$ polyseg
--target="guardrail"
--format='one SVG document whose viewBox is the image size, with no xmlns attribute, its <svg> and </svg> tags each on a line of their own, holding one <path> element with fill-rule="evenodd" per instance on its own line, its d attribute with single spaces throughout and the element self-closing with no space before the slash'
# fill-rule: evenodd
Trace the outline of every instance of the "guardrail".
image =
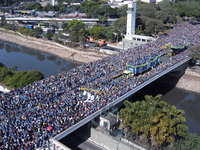
<svg viewBox="0 0 200 150">
<path fill-rule="evenodd" d="M 144 87 L 149 84 L 166 74 L 173 70 L 179 66 L 187 62 L 193 58 L 190 57 L 188 57 L 186 58 L 180 62 L 174 65 L 161 73 L 157 75 L 140 85 L 134 89 L 125 94 L 114 101 L 108 104 L 102 108 L 77 123 L 64 131 L 53 138 L 55 140 L 59 140 L 65 137 L 66 136 L 79 128 L 90 121 L 94 118 L 101 114 L 101 112 L 103 112 L 110 108 L 111 107 L 126 99 L 130 97 L 135 93 Z"/>
</svg>

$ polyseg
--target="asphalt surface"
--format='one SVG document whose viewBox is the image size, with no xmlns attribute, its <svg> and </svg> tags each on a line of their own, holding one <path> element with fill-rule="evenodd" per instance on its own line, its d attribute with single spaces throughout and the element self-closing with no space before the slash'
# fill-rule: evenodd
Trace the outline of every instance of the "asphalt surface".
<svg viewBox="0 0 200 150">
<path fill-rule="evenodd" d="M 74 132 L 72 133 L 61 140 L 58 142 L 60 142 L 69 148 L 73 150 L 104 150 L 104 149 L 93 143 L 92 143 L 86 139 L 84 139 L 79 135 L 78 135 Z"/>
<path fill-rule="evenodd" d="M 99 48 L 110 50 L 113 51 L 121 52 L 122 51 L 122 47 L 121 49 L 119 48 L 117 48 L 109 46 L 103 46 Z"/>
</svg>

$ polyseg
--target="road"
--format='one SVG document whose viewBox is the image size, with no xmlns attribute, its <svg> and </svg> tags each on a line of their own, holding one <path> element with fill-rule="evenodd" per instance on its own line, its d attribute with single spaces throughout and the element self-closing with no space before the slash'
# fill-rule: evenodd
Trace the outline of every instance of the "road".
<svg viewBox="0 0 200 150">
<path fill-rule="evenodd" d="M 72 133 L 61 140 L 58 142 L 60 142 L 65 145 L 69 148 L 73 150 L 106 150 L 102 147 L 99 147 L 99 146 L 95 144 L 90 142 L 89 140 L 85 139 L 84 139 L 79 135 L 78 135 L 74 132 Z"/>
</svg>

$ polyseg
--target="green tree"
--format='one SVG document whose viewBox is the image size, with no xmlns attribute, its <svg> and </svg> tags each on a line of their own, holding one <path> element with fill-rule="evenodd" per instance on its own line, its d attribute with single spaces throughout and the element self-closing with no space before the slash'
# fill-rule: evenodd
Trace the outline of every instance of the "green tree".
<svg viewBox="0 0 200 150">
<path fill-rule="evenodd" d="M 89 32 L 85 26 L 84 28 L 82 28 L 79 32 L 79 41 L 81 41 L 84 45 L 85 43 L 87 38 L 88 40 L 89 36 Z"/>
<path fill-rule="evenodd" d="M 70 42 L 73 44 L 77 42 L 79 42 L 79 37 L 80 33 L 79 33 L 84 27 L 85 29 L 85 24 L 81 21 L 76 20 L 72 20 L 68 25 L 68 27 L 67 27 L 70 34 L 69 37 Z"/>
<path fill-rule="evenodd" d="M 34 82 L 40 80 L 44 78 L 44 76 L 41 72 L 34 70 L 30 70 L 29 72 L 25 71 L 17 72 L 19 71 L 13 71 L 13 74 L 12 75 L 8 75 L 4 78 L 3 82 L 8 86 L 12 88 L 18 87 L 16 88 L 18 88 Z"/>
<path fill-rule="evenodd" d="M 127 18 L 128 17 L 122 17 L 118 19 L 114 22 L 114 25 L 113 23 L 114 28 L 118 29 L 121 33 L 126 34 Z"/>
<path fill-rule="evenodd" d="M 11 75 L 13 74 L 11 70 L 9 69 L 11 68 L 8 68 L 4 66 L 0 68 L 0 82 L 2 82 L 6 76 Z"/>
<path fill-rule="evenodd" d="M 31 2 L 26 4 L 25 5 L 25 9 L 27 10 L 31 10 L 35 9 L 42 10 L 42 8 L 43 8 L 41 4 L 36 2 Z"/>
<path fill-rule="evenodd" d="M 81 3 L 80 8 L 78 11 L 86 13 L 88 17 L 97 17 L 99 15 L 103 15 L 101 14 L 105 12 L 104 10 L 104 8 L 103 10 L 101 5 L 100 7 L 100 4 L 104 4 L 107 3 L 102 1 L 96 0 L 98 1 L 83 1 L 85 2 Z"/>
<path fill-rule="evenodd" d="M 73 45 L 74 46 L 77 41 L 78 43 L 78 36 L 75 32 L 71 32 L 69 36 L 69 40 L 72 46 Z"/>
<path fill-rule="evenodd" d="M 52 33 L 48 33 L 45 35 L 45 39 L 46 38 L 49 40 L 51 40 L 54 34 Z"/>
<path fill-rule="evenodd" d="M 29 29 L 27 35 L 29 36 L 33 36 L 33 29 Z"/>
<path fill-rule="evenodd" d="M 162 10 L 164 8 L 168 7 L 172 7 L 172 3 L 173 5 L 172 1 L 168 0 L 164 0 L 158 3 L 158 7 Z"/>
<path fill-rule="evenodd" d="M 162 21 L 155 19 L 147 19 L 145 22 L 145 31 L 144 29 L 145 34 L 150 35 L 156 34 L 160 32 L 163 32 L 165 29 L 165 27 L 163 23 L 162 22 Z"/>
<path fill-rule="evenodd" d="M 102 38 L 101 37 L 101 36 L 104 29 L 102 26 L 97 26 L 93 27 L 93 28 L 89 30 L 89 32 L 93 39 L 96 41 Z"/>
<path fill-rule="evenodd" d="M 69 22 L 68 27 L 69 30 L 74 31 L 71 29 L 76 29 L 78 26 L 83 27 L 85 27 L 85 24 L 83 22 L 76 19 L 73 19 L 73 20 Z M 79 29 L 80 29 L 80 28 L 79 27 Z"/>
<path fill-rule="evenodd" d="M 118 8 L 112 8 L 109 6 L 107 7 L 106 8 L 106 15 L 108 15 L 108 17 L 114 18 L 118 18 L 119 17 L 118 12 Z"/>
<path fill-rule="evenodd" d="M 198 135 L 194 133 L 190 133 L 188 132 L 186 137 L 184 138 L 178 139 L 176 143 L 174 143 L 174 145 L 170 147 L 169 145 L 165 150 L 199 150 L 200 148 L 200 137 L 198 136 L 196 136 Z"/>
<path fill-rule="evenodd" d="M 127 5 L 123 5 L 125 6 L 120 7 L 118 10 L 119 17 L 126 17 L 127 15 Z"/>
<path fill-rule="evenodd" d="M 24 26 L 20 26 L 18 29 L 18 33 L 19 31 L 22 35 L 23 34 L 23 30 L 27 28 Z"/>
<path fill-rule="evenodd" d="M 28 28 L 24 28 L 23 32 L 22 30 L 22 34 L 23 34 L 27 36 L 28 34 L 29 29 Z"/>
<path fill-rule="evenodd" d="M 102 24 L 104 24 L 107 20 L 108 18 L 104 16 L 98 15 L 99 22 Z"/>
<path fill-rule="evenodd" d="M 138 2 L 137 5 L 136 15 L 139 16 L 145 16 L 151 18 L 155 18 L 155 12 L 159 10 L 159 8 L 156 4 L 150 3 L 151 4 L 148 3 Z"/>
<path fill-rule="evenodd" d="M 66 10 L 66 9 L 63 5 L 60 9 L 59 7 L 59 12 L 60 10 L 63 14 Z"/>
<path fill-rule="evenodd" d="M 1 19 L 2 26 L 6 25 L 7 24 L 6 21 L 5 16 L 2 16 Z"/>
<path fill-rule="evenodd" d="M 140 134 L 147 138 L 147 139 L 151 141 L 152 145 L 152 147 L 159 147 L 166 143 L 167 142 L 172 143 L 176 142 L 174 136 L 177 135 L 181 137 L 185 137 L 186 136 L 186 132 L 188 128 L 184 123 L 186 122 L 186 118 L 183 116 L 184 112 L 183 110 L 177 110 L 175 106 L 171 106 L 171 105 L 165 102 L 160 100 L 160 99 L 162 95 L 158 95 L 155 97 L 151 97 L 153 96 L 145 95 L 145 100 L 132 103 L 131 104 L 128 100 L 124 102 L 125 108 L 121 109 L 120 113 L 119 118 L 122 119 L 122 125 L 126 127 L 131 127 L 133 133 Z"/>
<path fill-rule="evenodd" d="M 33 29 L 33 33 L 34 37 L 38 38 L 42 35 L 43 31 L 42 28 L 38 27 Z"/>
<path fill-rule="evenodd" d="M 117 29 L 116 32 L 112 26 L 108 26 L 110 27 L 104 27 L 104 29 L 103 33 L 109 41 L 112 40 L 116 39 L 115 38 L 115 37 L 113 33 L 113 32 L 118 33 Z M 119 35 L 118 34 L 118 36 L 119 36 Z"/>
<path fill-rule="evenodd" d="M 64 31 L 68 30 L 68 23 L 64 23 L 64 21 L 61 26 Z"/>
<path fill-rule="evenodd" d="M 10 87 L 12 88 L 24 86 L 24 85 L 19 84 L 22 76 L 24 76 L 27 72 L 28 71 L 24 71 L 18 72 L 17 71 L 13 73 L 15 74 L 13 76 L 9 76 L 11 75 L 5 77 L 3 81 L 4 83 L 5 84 Z"/>
<path fill-rule="evenodd" d="M 100 15 L 100 16 L 104 16 L 106 11 L 105 12 L 105 7 L 104 7 L 98 6 L 100 7 L 97 7 L 94 11 L 92 15 L 92 17 L 96 17 L 95 18 Z"/>
<path fill-rule="evenodd" d="M 164 10 L 158 11 L 155 13 L 155 18 L 159 20 L 160 20 L 164 21 L 162 22 L 165 23 L 169 22 L 169 20 L 173 23 L 177 21 L 172 19 L 176 19 L 175 15 L 176 16 L 177 15 L 177 11 L 171 7 L 167 7 L 167 8 L 162 9 Z"/>
<path fill-rule="evenodd" d="M 192 61 L 195 62 L 196 60 L 200 60 L 200 44 L 197 44 L 195 45 L 189 49 L 190 56 L 193 58 Z M 200 35 L 199 34 L 199 36 L 200 36 Z"/>
</svg>

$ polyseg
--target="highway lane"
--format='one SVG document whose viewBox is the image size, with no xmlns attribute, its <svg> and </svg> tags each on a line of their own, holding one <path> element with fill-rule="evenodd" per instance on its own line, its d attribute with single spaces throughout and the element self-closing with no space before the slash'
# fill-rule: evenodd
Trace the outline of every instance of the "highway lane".
<svg viewBox="0 0 200 150">
<path fill-rule="evenodd" d="M 60 142 L 69 148 L 73 150 L 106 150 L 102 147 L 100 147 L 96 144 L 92 143 L 86 138 L 84 138 L 76 133 L 77 132 L 74 132 L 69 135 L 65 137 L 58 142 Z"/>
</svg>

